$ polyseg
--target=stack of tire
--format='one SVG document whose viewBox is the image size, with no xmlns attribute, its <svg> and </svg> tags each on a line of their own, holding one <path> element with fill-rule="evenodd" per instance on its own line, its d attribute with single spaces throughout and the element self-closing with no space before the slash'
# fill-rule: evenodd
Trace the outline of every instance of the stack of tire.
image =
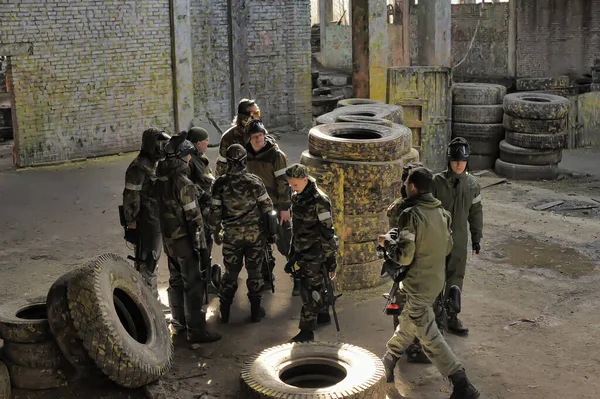
<svg viewBox="0 0 600 399">
<path fill-rule="evenodd" d="M 504 124 L 506 131 L 506 139 L 500 143 L 500 158 L 496 162 L 495 169 L 497 174 L 516 180 L 551 180 L 558 178 L 558 164 L 562 159 L 562 150 L 566 142 L 567 130 L 567 121 L 569 101 L 564 97 L 550 94 L 529 92 L 507 94 L 504 99 Z"/>
<path fill-rule="evenodd" d="M 504 137 L 504 128 L 502 123 L 503 115 L 503 99 L 507 91 L 505 86 L 495 84 L 475 83 L 458 83 L 453 85 L 453 114 L 452 137 L 461 137 L 466 139 L 470 145 L 469 170 L 476 170 L 493 169 L 495 162 L 499 155 L 499 143 Z"/>
<path fill-rule="evenodd" d="M 122 257 L 112 254 L 103 254 L 85 265 L 61 276 L 50 288 L 47 297 L 9 302 L 0 306 L 0 336 L 4 341 L 2 360 L 7 366 L 13 388 L 32 389 L 56 388 L 82 378 L 94 380 L 107 378 L 126 388 L 138 388 L 157 380 L 170 369 L 173 353 L 169 331 L 158 302 L 137 271 Z M 0 365 L 0 382 L 2 369 Z"/>
<path fill-rule="evenodd" d="M 367 99 L 344 99 L 337 102 L 337 108 L 316 118 L 316 124 L 318 125 L 335 123 L 337 118 L 341 116 L 365 116 L 378 119 L 384 119 L 397 124 L 402 124 L 404 120 L 403 115 L 403 108 L 400 106 L 382 103 Z"/>
</svg>

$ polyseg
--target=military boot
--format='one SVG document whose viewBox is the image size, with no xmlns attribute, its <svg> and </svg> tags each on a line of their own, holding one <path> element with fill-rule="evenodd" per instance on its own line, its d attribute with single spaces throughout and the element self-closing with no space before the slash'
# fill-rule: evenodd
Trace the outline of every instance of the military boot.
<svg viewBox="0 0 600 399">
<path fill-rule="evenodd" d="M 431 362 L 425 354 L 421 345 L 418 339 L 414 339 L 416 340 L 406 349 L 407 361 L 409 363 L 431 364 Z"/>
<path fill-rule="evenodd" d="M 266 316 L 266 312 L 265 312 L 264 308 L 261 307 L 261 298 L 259 297 L 251 297 L 253 298 L 249 298 L 251 307 L 251 321 L 252 323 L 256 323 L 260 322 L 262 318 Z"/>
<path fill-rule="evenodd" d="M 229 321 L 230 315 L 230 311 L 232 303 L 231 301 L 226 301 L 222 299 L 220 301 L 220 320 L 222 324 L 227 324 Z"/>
<path fill-rule="evenodd" d="M 467 335 L 469 333 L 469 329 L 463 326 L 462 322 L 459 320 L 456 314 L 449 314 L 448 317 L 447 326 L 448 332 L 452 333 L 456 335 L 463 336 Z"/>
<path fill-rule="evenodd" d="M 299 296 L 300 292 L 300 280 L 299 278 L 295 278 L 294 277 L 293 282 L 292 296 Z"/>
<path fill-rule="evenodd" d="M 447 377 L 452 381 L 453 387 L 453 391 L 449 399 L 476 399 L 480 397 L 480 393 L 470 382 L 467 377 L 464 369 L 461 369 Z"/>
<path fill-rule="evenodd" d="M 399 359 L 399 358 L 392 354 L 391 352 L 387 351 L 381 360 L 382 360 L 385 369 L 386 381 L 387 383 L 391 383 L 394 382 L 394 371 L 396 364 Z"/>
<path fill-rule="evenodd" d="M 329 313 L 329 311 L 326 311 L 318 313 L 317 318 L 317 325 L 320 326 L 327 325 L 331 324 L 331 316 Z"/>
<path fill-rule="evenodd" d="M 314 341 L 314 333 L 313 331 L 305 330 L 301 330 L 298 334 L 291 339 L 290 342 L 295 343 L 306 342 L 310 342 Z"/>
<path fill-rule="evenodd" d="M 185 332 L 187 323 L 186 322 L 184 303 L 184 296 L 183 291 L 176 290 L 170 287 L 169 286 L 168 290 L 168 296 L 169 304 L 171 315 L 171 319 L 172 333 L 177 334 L 183 332 Z"/>
</svg>

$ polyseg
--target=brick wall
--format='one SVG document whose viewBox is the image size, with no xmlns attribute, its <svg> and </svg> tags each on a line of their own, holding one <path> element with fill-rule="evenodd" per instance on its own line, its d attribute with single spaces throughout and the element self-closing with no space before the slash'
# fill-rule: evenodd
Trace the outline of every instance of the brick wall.
<svg viewBox="0 0 600 399">
<path fill-rule="evenodd" d="M 138 149 L 142 131 L 152 125 L 172 131 L 173 125 L 169 0 L 130 1 L 116 0 L 59 0 L 52 2 L 2 2 L 0 9 L 0 43 L 33 42 L 33 55 L 11 56 L 8 74 L 15 96 L 17 150 L 19 166 L 24 166 Z"/>
<path fill-rule="evenodd" d="M 594 58 L 600 57 L 600 2 L 595 0 L 517 0 L 517 73 L 519 77 L 533 77 L 556 76 L 564 74 L 573 74 L 590 73 Z"/>
</svg>

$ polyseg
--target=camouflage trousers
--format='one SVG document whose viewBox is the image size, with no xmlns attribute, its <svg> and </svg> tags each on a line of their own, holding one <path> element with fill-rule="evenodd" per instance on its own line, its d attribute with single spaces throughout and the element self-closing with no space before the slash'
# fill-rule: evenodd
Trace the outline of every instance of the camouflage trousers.
<svg viewBox="0 0 600 399">
<path fill-rule="evenodd" d="M 301 284 L 300 287 L 300 295 L 303 305 L 301 311 L 299 326 L 300 330 L 314 331 L 317 324 L 317 318 L 319 314 L 328 312 L 328 302 L 325 293 L 325 286 L 324 277 L 322 273 L 322 260 L 303 261 L 299 259 L 298 264 Z"/>
<path fill-rule="evenodd" d="M 397 357 L 412 344 L 415 337 L 420 340 L 423 351 L 444 377 L 448 376 L 460 369 L 464 367 L 451 350 L 437 326 L 432 305 L 428 299 L 414 296 L 407 296 L 405 305 L 400 316 L 399 325 L 394 334 L 387 344 L 387 350 Z"/>
<path fill-rule="evenodd" d="M 291 229 L 291 225 L 289 221 L 282 224 L 283 225 L 278 225 L 278 229 L 276 237 L 276 245 L 279 253 L 287 258 L 289 253 L 292 233 Z M 263 264 L 262 271 L 263 279 L 267 280 L 269 271 L 272 273 L 275 266 L 275 260 L 272 247 L 268 245 L 267 249 L 269 256 L 268 260 Z"/>
<path fill-rule="evenodd" d="M 155 297 L 159 298 L 158 295 L 156 269 L 159 261 L 163 244 L 162 241 L 162 235 L 160 231 L 145 223 L 138 224 L 138 243 L 134 247 L 134 256 L 142 261 L 135 261 L 135 269 L 140 273 L 143 279 L 151 289 Z"/>
<path fill-rule="evenodd" d="M 222 252 L 225 271 L 222 277 L 219 296 L 221 301 L 228 302 L 233 301 L 238 285 L 237 281 L 245 260 L 245 265 L 248 276 L 246 283 L 249 298 L 263 298 L 261 293 L 264 283 L 261 268 L 265 262 L 265 251 L 267 243 L 266 239 L 260 234 L 250 234 L 244 237 L 244 235 L 230 234 L 226 231 L 223 238 L 223 248 Z"/>
</svg>

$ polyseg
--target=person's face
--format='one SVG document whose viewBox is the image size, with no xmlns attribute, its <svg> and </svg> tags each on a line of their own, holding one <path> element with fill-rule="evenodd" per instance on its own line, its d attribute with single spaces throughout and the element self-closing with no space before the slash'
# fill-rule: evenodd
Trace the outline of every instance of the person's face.
<svg viewBox="0 0 600 399">
<path fill-rule="evenodd" d="M 459 175 L 463 173 L 465 170 L 467 165 L 467 161 L 451 161 L 450 164 L 451 168 L 455 174 Z"/>
<path fill-rule="evenodd" d="M 185 158 L 186 163 L 189 164 L 189 162 L 191 159 L 191 154 L 187 154 Z"/>
<path fill-rule="evenodd" d="M 242 125 L 244 126 L 251 120 L 259 120 L 260 118 L 260 111 L 258 107 L 259 106 L 254 105 L 249 107 L 248 107 L 246 111 L 250 116 L 247 120 L 242 121 Z"/>
<path fill-rule="evenodd" d="M 208 137 L 207 139 L 194 143 L 196 150 L 200 153 L 205 153 L 207 150 L 209 142 L 209 141 Z"/>
<path fill-rule="evenodd" d="M 405 190 L 406 190 L 406 194 L 408 198 L 412 197 L 418 194 L 418 190 L 416 189 L 415 185 L 409 182 L 410 178 L 407 178 L 404 184 Z"/>
<path fill-rule="evenodd" d="M 299 194 L 300 193 L 304 190 L 308 183 L 308 179 L 306 178 L 292 178 L 288 177 L 288 182 L 293 191 L 294 191 Z"/>
<path fill-rule="evenodd" d="M 251 145 L 255 152 L 256 152 L 263 148 L 265 144 L 265 134 L 262 132 L 257 132 L 259 133 L 255 133 L 250 137 L 250 141 Z"/>
</svg>

